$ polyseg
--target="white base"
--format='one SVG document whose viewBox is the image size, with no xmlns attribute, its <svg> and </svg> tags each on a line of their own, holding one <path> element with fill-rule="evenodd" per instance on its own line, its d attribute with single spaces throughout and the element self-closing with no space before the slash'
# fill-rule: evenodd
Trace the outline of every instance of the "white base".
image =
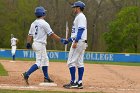
<svg viewBox="0 0 140 93">
<path fill-rule="evenodd" d="M 41 83 L 40 82 L 39 86 L 57 86 L 57 84 L 55 83 L 43 83 L 45 82 Z"/>
<path fill-rule="evenodd" d="M 9 61 L 12 62 L 17 62 L 15 61 Z"/>
</svg>

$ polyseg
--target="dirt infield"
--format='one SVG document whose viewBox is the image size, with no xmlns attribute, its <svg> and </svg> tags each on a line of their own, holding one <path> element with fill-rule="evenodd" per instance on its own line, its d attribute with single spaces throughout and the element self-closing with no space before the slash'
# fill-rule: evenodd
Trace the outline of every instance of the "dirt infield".
<svg viewBox="0 0 140 93">
<path fill-rule="evenodd" d="M 39 70 L 32 74 L 29 79 L 30 86 L 29 87 L 25 86 L 25 85 L 20 74 L 29 69 L 28 68 L 35 62 L 32 62 L 18 61 L 12 62 L 8 60 L 0 60 L 0 62 L 8 72 L 9 76 L 0 76 L 0 88 L 3 89 L 12 89 L 31 90 L 37 90 L 62 91 L 81 92 L 97 92 L 116 93 L 140 93 L 140 67 L 132 66 L 119 66 L 115 65 L 89 64 L 85 64 L 85 71 L 83 80 L 84 88 L 85 89 L 65 89 L 61 86 L 64 86 L 62 85 L 69 82 L 70 78 L 69 71 L 67 67 L 66 63 L 52 62 L 50 62 L 50 65 L 49 70 L 50 76 L 55 82 L 58 86 L 54 87 L 47 87 L 39 86 L 39 83 L 43 82 L 43 75 L 41 70 Z"/>
</svg>

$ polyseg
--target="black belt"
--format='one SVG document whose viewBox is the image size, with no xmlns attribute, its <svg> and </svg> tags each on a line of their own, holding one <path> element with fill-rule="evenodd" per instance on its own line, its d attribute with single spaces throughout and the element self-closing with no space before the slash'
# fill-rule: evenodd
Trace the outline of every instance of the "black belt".
<svg viewBox="0 0 140 93">
<path fill-rule="evenodd" d="M 85 41 L 81 41 L 87 43 L 87 40 L 83 40 Z"/>
<path fill-rule="evenodd" d="M 83 41 L 83 42 L 87 43 L 87 40 Z"/>
</svg>

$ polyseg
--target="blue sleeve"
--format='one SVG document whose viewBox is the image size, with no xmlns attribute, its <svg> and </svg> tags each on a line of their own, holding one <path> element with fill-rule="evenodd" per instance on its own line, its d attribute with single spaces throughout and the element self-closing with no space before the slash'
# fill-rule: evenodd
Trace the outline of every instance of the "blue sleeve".
<svg viewBox="0 0 140 93">
<path fill-rule="evenodd" d="M 78 31 L 77 36 L 75 40 L 77 42 L 80 40 L 84 30 L 86 29 L 83 28 L 78 28 Z"/>
<path fill-rule="evenodd" d="M 72 42 L 73 41 L 71 37 L 69 39 L 68 37 L 68 42 Z"/>
</svg>

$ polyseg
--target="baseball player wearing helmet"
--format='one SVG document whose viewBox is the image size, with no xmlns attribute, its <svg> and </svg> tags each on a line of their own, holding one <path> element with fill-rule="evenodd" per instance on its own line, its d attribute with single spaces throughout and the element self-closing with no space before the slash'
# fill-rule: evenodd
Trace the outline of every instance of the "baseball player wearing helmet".
<svg viewBox="0 0 140 93">
<path fill-rule="evenodd" d="M 43 72 L 44 76 L 44 82 L 49 82 L 47 83 L 55 82 L 49 77 L 48 72 L 49 61 L 46 50 L 46 46 L 47 42 L 46 43 L 47 35 L 55 39 L 56 40 L 61 41 L 64 45 L 66 41 L 66 40 L 62 38 L 61 38 L 55 34 L 52 30 L 50 26 L 44 19 L 46 15 L 46 9 L 45 11 L 44 7 L 40 6 L 41 7 L 36 7 L 35 10 L 35 15 L 37 18 L 31 25 L 28 35 L 27 40 L 27 46 L 26 44 L 27 49 L 30 49 L 31 47 L 31 42 L 33 38 L 33 40 L 32 47 L 36 54 L 36 63 L 31 66 L 29 70 L 24 73 L 22 73 L 22 75 L 27 85 L 29 85 L 28 80 L 28 79 L 31 74 L 32 73 L 38 69 L 41 68 Z"/>
<path fill-rule="evenodd" d="M 15 55 L 17 46 L 15 45 L 18 43 L 18 39 L 13 36 L 15 35 L 11 34 L 11 51 L 13 62 L 15 59 Z"/>
<path fill-rule="evenodd" d="M 72 6 L 74 14 L 76 14 L 75 20 L 74 20 L 72 29 L 71 36 L 72 37 L 68 38 L 68 42 L 66 43 L 72 42 L 72 43 L 69 54 L 67 63 L 68 65 L 71 77 L 71 79 L 70 83 L 63 85 L 63 87 L 68 89 L 70 88 L 74 88 L 83 89 L 82 79 L 84 71 L 84 67 L 83 58 L 85 50 L 87 46 L 87 21 L 85 16 L 82 11 L 84 10 L 85 6 L 86 5 L 82 2 L 80 1 L 76 1 L 78 2 L 75 2 Z M 76 70 L 76 66 L 78 69 L 78 80 L 76 80 L 75 74 Z"/>
</svg>

